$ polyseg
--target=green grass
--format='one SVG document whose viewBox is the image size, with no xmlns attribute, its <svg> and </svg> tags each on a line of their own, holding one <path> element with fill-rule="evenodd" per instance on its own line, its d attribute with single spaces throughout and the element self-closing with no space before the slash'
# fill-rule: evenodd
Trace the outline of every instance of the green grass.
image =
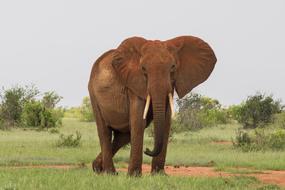
<svg viewBox="0 0 285 190">
<path fill-rule="evenodd" d="M 12 129 L 8 131 L 0 131 L 0 190 L 37 189 L 83 189 L 123 189 L 259 189 L 279 189 L 275 186 L 265 186 L 252 177 L 209 178 L 205 177 L 179 177 L 153 176 L 145 175 L 140 178 L 131 178 L 122 173 L 117 176 L 108 176 L 94 175 L 91 169 L 90 164 L 100 151 L 96 127 L 94 123 L 81 122 L 75 119 L 63 119 L 63 126 L 59 129 L 59 133 L 51 133 L 48 131 L 40 131 L 29 129 Z M 223 141 L 230 141 L 235 137 L 235 133 L 239 126 L 237 125 L 223 125 L 218 127 L 202 129 L 200 131 L 176 134 L 173 139 L 169 144 L 167 156 L 167 165 L 181 165 L 214 166 L 217 170 L 221 170 L 233 173 L 245 174 L 266 169 L 270 169 L 285 170 L 285 152 L 270 151 L 260 152 L 243 152 L 233 148 L 232 144 L 218 144 L 212 142 Z M 8 166 L 23 165 L 77 164 L 82 163 L 88 164 L 87 168 L 63 170 L 61 169 L 14 169 Z M 60 148 L 56 146 L 60 134 L 75 134 L 76 130 L 82 134 L 81 145 L 77 148 Z M 128 146 L 119 151 L 114 160 L 116 167 L 127 167 L 127 163 L 129 159 L 130 147 Z M 144 148 L 153 146 L 153 139 L 145 135 Z M 233 167 L 247 167 L 246 171 L 236 171 Z M 144 155 L 144 163 L 151 163 L 151 158 Z"/>
<path fill-rule="evenodd" d="M 50 169 L 0 169 L 0 190 L 35 190 L 39 189 L 43 190 L 66 189 L 84 189 L 86 190 L 91 189 L 110 190 L 108 189 L 125 190 L 134 189 L 139 190 L 156 189 L 158 190 L 163 189 L 169 189 L 173 190 L 177 189 L 181 190 L 192 189 L 218 190 L 229 189 L 256 189 L 267 186 L 259 183 L 255 178 L 249 177 L 214 178 L 200 177 L 178 177 L 156 176 L 152 176 L 146 175 L 140 178 L 129 177 L 121 173 L 117 176 L 96 175 L 89 169 L 72 169 L 68 170 Z M 270 189 L 279 189 L 276 185 L 275 187 Z"/>
<path fill-rule="evenodd" d="M 96 127 L 94 123 L 80 122 L 74 119 L 63 119 L 63 127 L 59 128 L 60 133 L 66 134 L 74 134 L 78 130 L 82 135 L 81 146 L 78 148 L 60 148 L 56 146 L 60 134 L 50 133 L 47 131 L 39 131 L 28 129 L 13 129 L 9 131 L 0 131 L 0 165 L 16 165 L 61 164 L 66 164 L 91 163 L 92 161 L 100 151 Z M 285 170 L 285 151 L 243 152 L 233 148 L 232 144 L 217 144 L 211 142 L 218 141 L 231 141 L 235 136 L 238 125 L 224 125 L 213 128 L 208 128 L 195 132 L 176 134 L 173 141 L 169 143 L 167 158 L 167 164 L 172 165 L 181 165 L 214 166 L 219 168 L 232 167 L 248 167 L 261 170 L 264 169 Z M 130 153 L 129 146 L 120 150 L 114 159 L 115 163 L 128 162 Z M 152 141 L 153 139 L 145 135 L 145 139 L 144 148 L 153 146 Z M 152 159 L 144 154 L 144 163 L 150 163 Z"/>
</svg>

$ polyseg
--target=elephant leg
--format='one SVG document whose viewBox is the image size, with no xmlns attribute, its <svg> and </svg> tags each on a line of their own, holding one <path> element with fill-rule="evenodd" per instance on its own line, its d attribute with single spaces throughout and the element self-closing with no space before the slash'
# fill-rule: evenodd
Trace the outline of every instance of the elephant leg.
<svg viewBox="0 0 285 190">
<path fill-rule="evenodd" d="M 146 124 L 145 120 L 143 120 L 143 116 L 144 102 L 139 98 L 131 93 L 129 93 L 130 101 L 130 123 L 131 139 L 131 143 L 130 160 L 128 170 L 128 174 L 132 176 L 137 176 L 141 175 L 142 167 L 142 161 L 143 141 L 145 124 Z"/>
<path fill-rule="evenodd" d="M 124 146 L 130 142 L 130 135 L 131 134 L 127 133 L 114 132 L 114 137 L 112 145 L 112 156 L 114 156 L 120 148 Z M 103 171 L 102 158 L 102 152 L 100 152 L 97 157 L 93 162 L 93 168 L 94 172 L 95 172 L 99 173 Z"/>
<path fill-rule="evenodd" d="M 109 173 L 116 173 L 112 158 L 112 141 L 111 143 L 112 137 L 112 131 L 110 127 L 106 125 L 106 124 L 103 119 L 100 111 L 97 104 L 95 104 L 96 121 L 98 134 L 101 148 L 102 156 L 102 171 L 100 168 L 98 163 L 97 165 L 95 160 L 95 162 L 95 170 L 97 170 Z M 97 160 L 100 161 L 100 159 Z"/>
<path fill-rule="evenodd" d="M 165 133 L 164 137 L 163 146 L 162 150 L 158 156 L 154 157 L 153 157 L 152 161 L 151 172 L 153 174 L 157 173 L 161 173 L 165 174 L 164 168 L 165 164 L 165 160 L 167 151 L 167 148 L 169 136 L 171 121 L 171 115 L 169 107 L 167 110 L 166 116 L 165 129 Z"/>
</svg>

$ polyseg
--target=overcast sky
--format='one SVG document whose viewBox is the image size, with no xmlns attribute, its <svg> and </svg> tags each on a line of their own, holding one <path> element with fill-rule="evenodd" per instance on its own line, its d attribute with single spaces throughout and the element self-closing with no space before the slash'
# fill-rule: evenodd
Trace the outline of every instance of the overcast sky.
<svg viewBox="0 0 285 190">
<path fill-rule="evenodd" d="M 131 0 L 96 1 L 92 0 L 24 0 L 11 0 L 7 1 L 1 0 L 0 5 L 0 86 L 9 87 L 16 84 L 35 84 L 42 91 L 54 90 L 64 97 L 61 104 L 65 106 L 74 106 L 79 105 L 83 97 L 88 95 L 87 86 L 89 75 L 93 62 L 104 52 L 119 45 L 121 41 L 130 36 L 140 36 L 150 39 L 166 40 L 181 35 L 193 35 L 201 38 L 208 42 L 215 51 L 218 61 L 213 73 L 207 81 L 195 89 L 195 91 L 217 99 L 224 105 L 238 104 L 248 96 L 258 91 L 274 94 L 275 97 L 285 100 L 285 46 L 285 0 L 240 0 L 236 1 L 230 0 L 199 0 L 194 1 L 188 0 L 143 0 L 139 1 Z"/>
</svg>

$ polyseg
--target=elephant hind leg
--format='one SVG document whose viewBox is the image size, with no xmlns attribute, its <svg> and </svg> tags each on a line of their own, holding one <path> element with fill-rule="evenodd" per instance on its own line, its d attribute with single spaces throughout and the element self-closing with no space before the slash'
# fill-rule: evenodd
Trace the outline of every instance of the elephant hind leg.
<svg viewBox="0 0 285 190">
<path fill-rule="evenodd" d="M 117 153 L 119 149 L 126 145 L 130 142 L 130 133 L 126 133 L 114 132 L 114 138 L 112 144 L 112 156 L 113 156 Z M 94 172 L 95 172 L 99 173 L 103 171 L 102 160 L 102 153 L 100 152 L 96 159 L 93 162 L 93 168 Z"/>
</svg>

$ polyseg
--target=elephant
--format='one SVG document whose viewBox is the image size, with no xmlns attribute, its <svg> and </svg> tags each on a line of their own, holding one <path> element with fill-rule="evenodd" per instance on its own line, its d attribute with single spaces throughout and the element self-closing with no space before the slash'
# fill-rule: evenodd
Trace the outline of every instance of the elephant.
<svg viewBox="0 0 285 190">
<path fill-rule="evenodd" d="M 115 174 L 116 172 L 113 161 L 113 157 L 120 148 L 130 143 L 130 156 L 128 170 L 128 175 L 133 176 L 140 176 L 142 171 L 143 145 L 144 131 L 153 121 L 154 127 L 154 146 L 152 150 L 146 148 L 145 154 L 152 157 L 151 170 L 152 174 L 159 173 L 164 173 L 164 169 L 171 121 L 171 117 L 174 113 L 173 102 L 174 89 L 177 93 L 179 98 L 182 98 L 195 87 L 205 81 L 209 77 L 215 66 L 217 60 L 215 54 L 210 46 L 200 38 L 192 36 L 181 36 L 166 41 L 154 40 L 148 40 L 142 37 L 131 37 L 126 39 L 115 49 L 111 49 L 99 57 L 93 65 L 88 85 L 88 89 L 93 110 L 95 116 L 101 151 L 94 161 L 92 166 L 94 171 L 98 173 L 106 173 Z"/>
</svg>

